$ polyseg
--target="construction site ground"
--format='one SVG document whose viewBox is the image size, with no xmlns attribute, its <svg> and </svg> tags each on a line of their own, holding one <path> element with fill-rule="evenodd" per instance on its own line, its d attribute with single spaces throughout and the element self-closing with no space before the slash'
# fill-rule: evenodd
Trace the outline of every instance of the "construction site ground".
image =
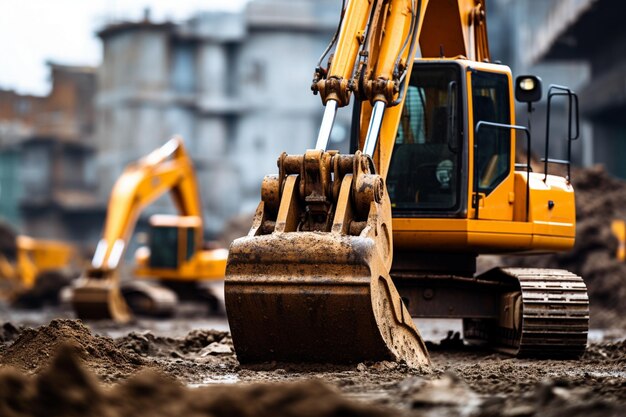
<svg viewBox="0 0 626 417">
<path fill-rule="evenodd" d="M 574 171 L 573 181 L 576 188 L 577 218 L 576 246 L 568 253 L 528 257 L 479 257 L 479 270 L 499 265 L 564 268 L 585 278 L 590 298 L 590 329 L 588 350 L 580 360 L 547 360 L 517 359 L 479 347 L 465 345 L 455 336 L 462 328 L 458 321 L 418 321 L 418 327 L 428 342 L 433 368 L 416 370 L 399 363 L 357 363 L 343 367 L 270 364 L 249 368 L 241 367 L 236 360 L 225 317 L 206 318 L 206 306 L 180 305 L 173 319 L 161 320 L 140 318 L 130 324 L 120 325 L 109 322 L 77 322 L 68 306 L 23 311 L 0 304 L 0 417 L 63 416 L 157 416 L 161 417 L 342 416 L 587 417 L 626 416 L 626 264 L 614 258 L 617 242 L 609 230 L 612 218 L 626 219 L 626 183 L 609 177 L 601 167 Z M 232 232 L 232 238 L 244 234 L 250 220 L 242 220 L 240 229 Z"/>
<path fill-rule="evenodd" d="M 238 366 L 225 318 L 204 318 L 190 305 L 171 320 L 139 319 L 127 325 L 102 322 L 85 324 L 72 318 L 71 310 L 56 309 L 39 311 L 0 310 L 4 323 L 0 331 L 0 416 L 112 416 L 139 415 L 178 416 L 496 416 L 623 416 L 626 405 L 626 330 L 591 330 L 588 350 L 580 361 L 516 359 L 474 346 L 466 346 L 454 337 L 461 324 L 456 321 L 425 320 L 417 322 L 429 345 L 432 361 L 432 370 L 413 370 L 399 363 L 361 363 L 343 367 L 269 364 L 250 368 Z"/>
</svg>

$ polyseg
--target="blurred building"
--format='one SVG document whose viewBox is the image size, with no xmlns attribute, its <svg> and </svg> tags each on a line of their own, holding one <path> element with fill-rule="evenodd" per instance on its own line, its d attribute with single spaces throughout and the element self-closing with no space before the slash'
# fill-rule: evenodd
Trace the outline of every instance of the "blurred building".
<svg viewBox="0 0 626 417">
<path fill-rule="evenodd" d="M 545 94 L 550 83 L 569 86 L 580 95 L 581 131 L 580 139 L 573 142 L 572 153 L 573 163 L 585 166 L 601 163 L 614 175 L 626 178 L 626 169 L 618 158 L 626 149 L 626 125 L 619 115 L 624 114 L 626 65 L 623 52 L 626 48 L 626 37 L 623 26 L 617 21 L 621 4 L 616 0 L 488 0 L 489 12 L 494 6 L 504 12 L 507 30 L 513 36 L 510 40 L 513 53 L 508 62 L 516 74 L 531 73 L 541 76 L 544 82 L 544 101 L 531 117 L 533 129 L 534 145 L 533 149 L 537 155 L 543 157 L 543 146 L 545 135 Z M 557 158 L 566 158 L 567 143 L 564 139 L 567 129 L 567 117 L 565 104 L 563 100 L 552 109 L 557 111 L 552 120 L 550 155 Z M 521 106 L 518 113 L 520 122 L 524 123 L 528 116 Z"/>
<path fill-rule="evenodd" d="M 181 134 L 196 163 L 207 225 L 210 232 L 219 232 L 225 220 L 239 213 L 253 211 L 260 200 L 260 184 L 264 175 L 276 172 L 276 161 L 281 151 L 300 153 L 314 144 L 322 114 L 320 99 L 312 94 L 309 88 L 317 61 L 336 29 L 341 3 L 334 0 L 256 0 L 239 13 L 202 12 L 181 23 L 157 23 L 150 20 L 149 14 L 140 22 L 111 23 L 98 32 L 104 47 L 103 62 L 98 74 L 96 137 L 100 199 L 105 199 L 124 166 L 161 145 L 173 134 Z M 334 147 L 347 146 L 347 113 L 334 131 Z M 161 199 L 149 212 L 173 209 L 168 199 Z"/>
<path fill-rule="evenodd" d="M 95 93 L 95 69 L 90 67 L 69 66 L 49 63 L 51 73 L 52 89 L 48 96 L 41 97 L 18 94 L 12 91 L 0 91 L 0 215 L 19 228 L 21 232 L 34 236 L 86 242 L 93 240 L 98 231 L 93 225 L 101 222 L 102 212 L 97 203 L 92 165 L 94 118 L 93 100 Z"/>
<path fill-rule="evenodd" d="M 44 104 L 44 98 L 30 95 L 22 95 L 10 90 L 0 90 L 0 218 L 18 227 L 21 222 L 19 208 L 19 199 L 22 193 L 19 178 L 20 146 L 23 140 L 32 133 L 35 122 L 35 118 Z"/>
<path fill-rule="evenodd" d="M 580 87 L 580 107 L 582 115 L 591 122 L 593 131 L 593 144 L 590 150 L 594 162 L 602 163 L 614 175 L 626 178 L 626 167 L 622 159 L 626 152 L 626 63 L 626 27 L 621 20 L 622 1 L 617 0 L 553 0 L 548 17 L 536 35 L 534 58 L 546 62 L 583 60 L 589 64 L 591 73 L 589 79 Z"/>
<path fill-rule="evenodd" d="M 487 10 L 489 37 L 492 59 L 501 61 L 511 67 L 514 76 L 529 74 L 536 75 L 542 78 L 544 90 L 542 101 L 535 104 L 533 114 L 528 114 L 526 105 L 518 105 L 517 114 L 517 124 L 530 126 L 532 135 L 532 151 L 536 158 L 543 158 L 545 151 L 546 129 L 546 112 L 547 90 L 551 84 L 555 84 L 567 86 L 578 92 L 590 77 L 589 65 L 583 58 L 571 60 L 544 60 L 540 52 L 544 46 L 546 28 L 565 22 L 569 19 L 568 15 L 555 16 L 553 10 L 559 0 L 487 0 Z M 549 157 L 559 159 L 566 159 L 568 145 L 566 139 L 568 117 L 565 99 L 554 99 L 551 111 L 550 146 Z M 580 139 L 572 143 L 572 160 L 574 164 L 588 166 L 595 162 L 593 155 L 593 132 L 588 124 L 582 118 Z"/>
</svg>

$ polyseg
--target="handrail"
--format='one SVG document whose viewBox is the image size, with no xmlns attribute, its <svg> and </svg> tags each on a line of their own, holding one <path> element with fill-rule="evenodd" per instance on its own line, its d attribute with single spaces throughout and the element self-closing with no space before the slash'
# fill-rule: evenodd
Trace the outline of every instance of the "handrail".
<svg viewBox="0 0 626 417">
<path fill-rule="evenodd" d="M 579 105 L 577 94 L 567 87 L 553 84 L 549 86 L 548 94 L 546 120 L 545 156 L 542 160 L 544 163 L 544 183 L 547 179 L 548 173 L 548 163 L 554 163 L 567 165 L 567 175 L 566 179 L 569 184 L 571 173 L 571 142 L 579 138 L 580 133 L 579 124 Z M 552 97 L 568 96 L 568 141 L 567 160 L 549 159 L 550 118 Z M 573 112 L 575 112 L 575 134 L 572 133 L 572 120 Z"/>
<path fill-rule="evenodd" d="M 528 128 L 524 126 L 514 125 L 483 121 L 480 121 L 476 124 L 474 138 L 474 160 L 476 157 L 476 153 L 478 149 L 478 133 L 483 126 L 488 128 L 501 129 L 501 130 L 510 129 L 522 131 L 525 133 L 527 141 L 527 158 L 526 165 L 527 171 L 525 212 L 526 210 L 526 221 L 529 222 L 529 199 L 530 181 L 529 181 L 531 169 L 530 161 L 531 153 L 531 143 L 530 132 Z M 474 163 L 474 185 L 473 189 L 475 206 L 475 219 L 479 219 L 479 194 L 477 165 Z"/>
</svg>

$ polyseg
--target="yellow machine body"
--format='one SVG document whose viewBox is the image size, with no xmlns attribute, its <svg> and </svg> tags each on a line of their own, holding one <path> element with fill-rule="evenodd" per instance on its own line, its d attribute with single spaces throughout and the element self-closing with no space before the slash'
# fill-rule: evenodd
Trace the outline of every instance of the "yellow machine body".
<svg viewBox="0 0 626 417">
<path fill-rule="evenodd" d="M 411 317 L 463 318 L 466 338 L 481 339 L 518 355 L 579 356 L 585 348 L 588 325 L 588 300 L 583 280 L 567 271 L 508 268 L 498 268 L 476 276 L 476 256 L 485 253 L 545 252 L 572 248 L 575 234 L 574 192 L 567 178 L 531 172 L 529 163 L 516 170 L 516 133 L 512 77 L 509 67 L 490 63 L 484 0 L 429 1 L 423 0 L 348 0 L 342 13 L 339 32 L 326 52 L 334 49 L 325 66 L 316 67 L 312 88 L 326 106 L 315 148 L 300 155 L 280 155 L 277 175 L 268 175 L 261 186 L 261 200 L 248 236 L 232 242 L 226 270 L 225 301 L 234 345 L 240 363 L 276 362 L 353 363 L 368 360 L 401 360 L 414 367 L 429 366 L 429 353 Z M 326 150 L 337 109 L 354 101 L 351 155 Z M 414 60 L 419 46 L 421 57 Z"/>
<path fill-rule="evenodd" d="M 153 215 L 150 219 L 150 226 L 154 235 L 154 230 L 176 230 L 176 250 L 172 252 L 171 247 L 163 247 L 171 254 L 175 254 L 175 258 L 172 259 L 176 266 L 175 268 L 162 266 L 153 266 L 151 262 L 155 256 L 151 252 L 151 248 L 145 246 L 138 249 L 135 254 L 136 267 L 134 271 L 136 278 L 150 278 L 159 277 L 163 279 L 174 281 L 188 281 L 192 282 L 222 280 L 224 276 L 228 251 L 225 249 L 197 250 L 203 246 L 203 227 L 201 218 L 197 216 Z"/>
<path fill-rule="evenodd" d="M 103 235 L 96 248 L 91 267 L 79 281 L 74 291 L 73 303 L 78 316 L 85 319 L 111 319 L 121 322 L 130 320 L 132 314 L 121 294 L 119 282 L 119 267 L 138 218 L 144 208 L 166 193 L 170 193 L 179 212 L 179 216 L 156 216 L 150 221 L 153 232 L 163 232 L 167 239 L 161 240 L 149 248 L 139 248 L 136 255 L 137 264 L 136 275 L 141 277 L 183 282 L 223 279 L 226 260 L 224 249 L 204 250 L 202 212 L 198 187 L 192 162 L 185 149 L 181 138 L 175 137 L 160 148 L 127 168 L 115 184 L 109 201 Z M 171 292 L 150 287 L 144 287 L 152 292 L 146 295 L 152 299 L 149 304 L 156 310 L 162 305 L 170 309 L 173 302 Z M 159 263 L 163 258 L 169 259 L 167 264 Z"/>
<path fill-rule="evenodd" d="M 488 196 L 481 195 L 478 219 L 473 202 L 474 195 L 469 193 L 465 196 L 467 210 L 456 218 L 429 218 L 393 217 L 393 235 L 395 247 L 404 250 L 455 251 L 482 253 L 543 252 L 568 250 L 573 247 L 575 235 L 575 204 L 573 187 L 565 178 L 549 174 L 545 179 L 543 173 L 530 173 L 527 178 L 527 170 L 515 171 L 516 132 L 512 129 L 508 173 Z M 462 104 L 468 109 L 473 108 L 471 85 L 473 72 L 478 71 L 505 75 L 509 83 L 509 118 L 511 126 L 515 124 L 512 77 L 507 66 L 462 60 L 421 59 L 416 61 L 416 67 L 441 62 L 453 62 L 460 66 L 467 78 L 465 84 L 467 89 L 464 95 L 468 101 Z M 479 120 L 474 120 L 473 112 L 468 111 L 463 131 L 467 133 L 466 186 L 471 189 L 476 171 L 474 164 L 475 132 L 473 128 Z M 529 187 L 528 216 L 526 212 L 527 183 Z"/>
<path fill-rule="evenodd" d="M 22 235 L 16 236 L 16 258 L 14 262 L 9 260 L 6 256 L 0 254 L 0 277 L 10 282 L 12 287 L 10 291 L 13 295 L 16 295 L 32 289 L 35 285 L 39 276 L 43 273 L 53 271 L 58 271 L 70 266 L 76 255 L 76 251 L 74 247 L 67 243 L 54 240 L 38 239 Z"/>
</svg>

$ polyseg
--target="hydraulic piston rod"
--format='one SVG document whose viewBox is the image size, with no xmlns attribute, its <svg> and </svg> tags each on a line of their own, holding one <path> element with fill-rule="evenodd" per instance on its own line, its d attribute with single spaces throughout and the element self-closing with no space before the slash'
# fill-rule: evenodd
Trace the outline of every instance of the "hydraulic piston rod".
<svg viewBox="0 0 626 417">
<path fill-rule="evenodd" d="M 337 101 L 331 99 L 327 101 L 316 144 L 314 149 L 322 150 L 326 150 L 336 115 L 337 109 Z"/>
<path fill-rule="evenodd" d="M 374 105 L 363 150 L 363 153 L 372 157 L 375 150 L 379 135 L 383 117 L 386 106 L 384 102 L 380 101 L 376 101 Z"/>
</svg>

